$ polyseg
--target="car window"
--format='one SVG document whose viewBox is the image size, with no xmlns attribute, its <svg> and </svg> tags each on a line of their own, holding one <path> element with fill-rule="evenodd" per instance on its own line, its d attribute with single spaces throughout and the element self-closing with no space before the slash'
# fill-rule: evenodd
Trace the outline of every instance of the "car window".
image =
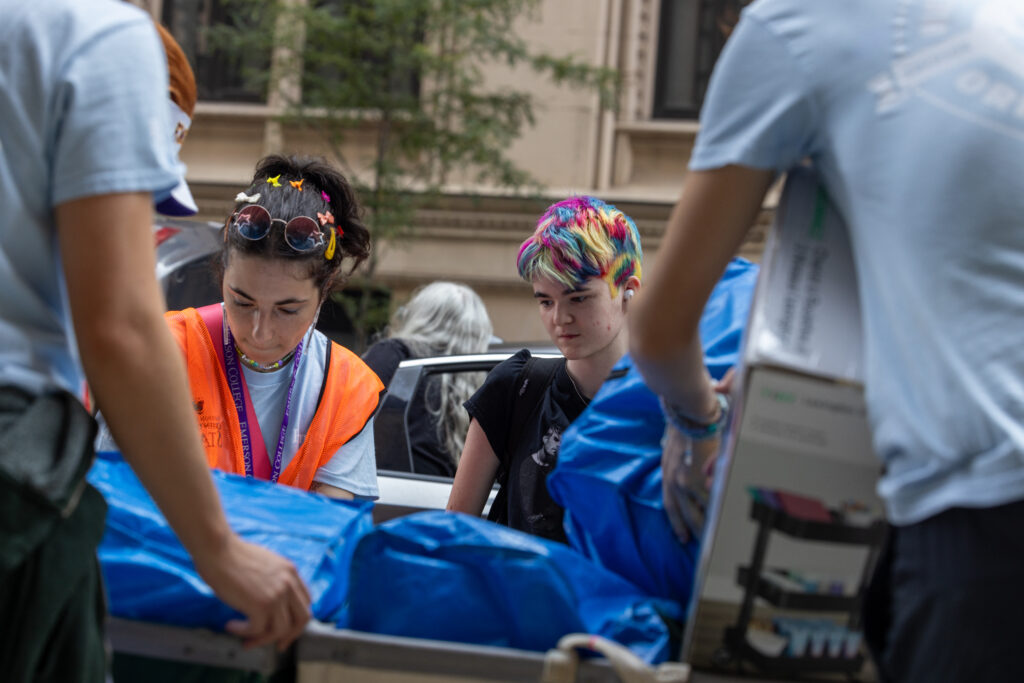
<svg viewBox="0 0 1024 683">
<path fill-rule="evenodd" d="M 452 480 L 470 418 L 461 405 L 483 384 L 487 371 L 504 358 L 503 354 L 482 357 L 488 359 L 475 363 L 445 364 L 441 358 L 433 365 L 429 359 L 402 363 L 395 373 L 376 418 L 375 433 L 378 469 L 382 471 L 403 472 Z"/>
<path fill-rule="evenodd" d="M 221 291 L 213 277 L 210 260 L 210 255 L 205 255 L 179 266 L 167 275 L 164 283 L 167 309 L 171 311 L 183 310 L 190 307 L 199 308 L 211 304 L 218 303 L 222 300 Z"/>
</svg>

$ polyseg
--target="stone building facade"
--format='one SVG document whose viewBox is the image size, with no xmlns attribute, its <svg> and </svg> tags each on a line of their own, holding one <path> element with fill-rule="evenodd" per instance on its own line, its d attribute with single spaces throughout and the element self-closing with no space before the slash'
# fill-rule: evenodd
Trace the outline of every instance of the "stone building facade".
<svg viewBox="0 0 1024 683">
<path fill-rule="evenodd" d="M 509 149 L 512 160 L 535 175 L 545 187 L 540 198 L 515 197 L 490 187 L 451 185 L 441 198 L 418 211 L 408 239 L 375 245 L 381 258 L 376 279 L 393 291 L 393 302 L 401 303 L 416 286 L 441 278 L 464 282 L 478 291 L 488 306 L 497 335 L 510 342 L 545 339 L 528 286 L 517 277 L 514 261 L 518 244 L 528 236 L 545 206 L 570 194 L 592 194 L 616 205 L 636 220 L 648 263 L 656 256 L 664 225 L 685 179 L 687 163 L 698 128 L 696 117 L 707 76 L 741 0 L 541 0 L 533 14 L 520 22 L 518 31 L 533 45 L 558 55 L 570 53 L 592 64 L 618 69 L 624 83 L 616 111 L 602 110 L 596 95 L 582 95 L 542 81 L 528 72 L 491 65 L 485 71 L 489 83 L 527 89 L 535 95 L 536 121 Z M 182 155 L 202 219 L 223 220 L 237 191 L 245 185 L 258 158 L 273 151 L 329 155 L 322 141 L 308 131 L 282 124 L 277 117 L 283 110 L 272 101 L 234 101 L 229 96 L 200 101 Z M 196 27 L 217 19 L 218 0 L 141 0 L 137 3 L 165 22 L 189 52 L 202 38 Z M 741 249 L 741 255 L 756 261 L 761 253 L 771 201 Z M 354 135 L 345 143 L 347 159 L 368 159 L 372 129 L 364 140 Z"/>
</svg>

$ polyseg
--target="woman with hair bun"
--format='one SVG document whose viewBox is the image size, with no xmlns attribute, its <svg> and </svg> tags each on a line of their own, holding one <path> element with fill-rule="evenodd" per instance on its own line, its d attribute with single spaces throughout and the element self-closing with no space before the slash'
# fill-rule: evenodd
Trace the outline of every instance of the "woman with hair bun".
<svg viewBox="0 0 1024 683">
<path fill-rule="evenodd" d="M 166 318 L 185 356 L 196 415 L 202 434 L 209 466 L 343 498 L 374 498 L 378 495 L 372 420 L 383 384 L 354 353 L 332 342 L 314 328 L 322 303 L 369 254 L 369 232 L 360 220 L 360 210 L 348 181 L 324 160 L 277 156 L 261 159 L 249 188 L 237 195 L 234 210 L 225 222 L 223 247 L 216 268 L 223 292 L 223 304 L 166 313 Z"/>
<path fill-rule="evenodd" d="M 387 337 L 370 347 L 363 356 L 363 360 L 378 374 L 383 382 L 388 386 L 401 360 L 431 356 L 481 353 L 486 350 L 494 328 L 481 298 L 468 286 L 451 282 L 437 281 L 418 289 L 408 303 L 398 309 L 392 318 Z M 433 375 L 418 388 L 409 409 L 408 420 L 414 472 L 449 477 L 454 476 L 469 424 L 469 416 L 461 406 L 472 394 L 480 382 L 473 382 L 475 373 Z"/>
</svg>

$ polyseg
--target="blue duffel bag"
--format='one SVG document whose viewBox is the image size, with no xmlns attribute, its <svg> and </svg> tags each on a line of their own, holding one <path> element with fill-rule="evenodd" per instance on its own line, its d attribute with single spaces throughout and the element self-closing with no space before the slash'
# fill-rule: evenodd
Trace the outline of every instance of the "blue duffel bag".
<svg viewBox="0 0 1024 683">
<path fill-rule="evenodd" d="M 348 619 L 337 625 L 368 632 L 542 651 L 555 647 L 561 635 L 581 632 L 601 635 L 623 644 L 648 663 L 662 663 L 670 654 L 670 633 L 663 616 L 675 621 L 682 617 L 679 605 L 649 597 L 634 584 L 600 567 L 564 545 L 462 514 L 435 511 L 418 513 L 386 522 L 361 539 L 352 560 Z"/>
<path fill-rule="evenodd" d="M 126 618 L 189 627 L 204 627 L 222 631 L 225 622 L 242 616 L 219 600 L 197 573 L 188 554 L 129 466 L 118 453 L 100 453 L 87 478 L 102 493 L 109 507 L 105 533 L 98 552 L 109 598 L 111 614 Z M 292 561 L 311 592 L 313 617 L 327 622 L 337 619 L 347 594 L 349 561 L 356 541 L 372 529 L 372 502 L 337 501 L 286 486 L 215 471 L 211 472 L 230 525 L 244 540 L 277 552 Z"/>
<path fill-rule="evenodd" d="M 613 378 L 606 381 L 587 408 L 563 434 L 557 465 L 546 481 L 553 499 L 565 509 L 564 524 L 571 546 L 600 565 L 630 580 L 648 594 L 688 605 L 700 550 L 697 540 L 682 545 L 672 530 L 662 500 L 661 439 L 666 426 L 657 396 L 649 390 L 627 354 L 616 366 Z M 734 259 L 713 291 L 702 317 L 699 330 L 708 369 L 719 380 L 738 360 L 742 337 L 759 268 L 745 259 Z"/>
</svg>

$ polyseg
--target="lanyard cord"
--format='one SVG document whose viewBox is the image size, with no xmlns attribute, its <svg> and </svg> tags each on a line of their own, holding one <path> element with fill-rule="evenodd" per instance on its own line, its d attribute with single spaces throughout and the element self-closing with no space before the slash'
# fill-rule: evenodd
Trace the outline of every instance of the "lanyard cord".
<svg viewBox="0 0 1024 683">
<path fill-rule="evenodd" d="M 222 323 L 225 368 L 230 390 L 237 414 L 240 428 L 245 474 L 247 478 L 253 478 L 253 461 L 251 440 L 242 385 L 242 376 L 235 350 L 235 342 L 225 317 Z M 273 461 L 270 481 L 276 483 L 280 475 L 287 429 L 289 421 L 293 391 L 302 354 L 303 340 L 296 346 L 292 371 L 287 393 L 281 427 Z"/>
</svg>

